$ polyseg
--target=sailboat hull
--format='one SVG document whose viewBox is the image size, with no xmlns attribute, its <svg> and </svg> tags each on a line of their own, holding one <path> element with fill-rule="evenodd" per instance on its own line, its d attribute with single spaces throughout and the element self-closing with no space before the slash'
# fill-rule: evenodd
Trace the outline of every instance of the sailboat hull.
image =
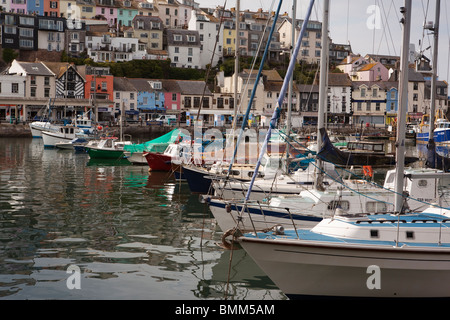
<svg viewBox="0 0 450 320">
<path fill-rule="evenodd" d="M 450 297 L 450 287 L 446 284 L 450 283 L 450 253 L 438 250 L 423 250 L 390 246 L 378 247 L 350 244 L 340 244 L 336 243 L 328 244 L 305 241 L 288 242 L 246 238 L 240 238 L 243 247 L 262 269 L 289 298 L 313 297 L 330 298 L 433 298 Z"/>
<path fill-rule="evenodd" d="M 88 151 L 89 157 L 92 159 L 119 159 L 124 157 L 124 155 L 123 150 L 113 150 L 97 148 L 89 148 Z"/>
<path fill-rule="evenodd" d="M 164 171 L 168 172 L 171 171 L 172 166 L 171 165 L 172 158 L 171 156 L 160 153 L 149 152 L 145 154 L 145 157 L 149 166 L 151 170 L 156 171 Z"/>
</svg>

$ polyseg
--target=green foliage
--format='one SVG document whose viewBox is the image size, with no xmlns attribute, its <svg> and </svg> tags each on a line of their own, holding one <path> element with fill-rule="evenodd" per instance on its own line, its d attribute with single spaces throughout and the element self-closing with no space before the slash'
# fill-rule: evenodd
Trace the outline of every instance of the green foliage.
<svg viewBox="0 0 450 320">
<path fill-rule="evenodd" d="M 175 68 L 170 66 L 170 60 L 131 60 L 133 61 L 121 62 L 97 63 L 89 62 L 90 65 L 96 66 L 109 67 L 112 75 L 119 77 L 136 78 L 159 79 L 170 79 L 193 80 L 198 80 L 205 77 L 205 70 L 181 68 Z"/>
<path fill-rule="evenodd" d="M 7 63 L 8 64 L 12 62 L 12 61 L 18 57 L 18 53 L 13 50 L 14 49 L 8 48 L 4 48 L 2 57 L 3 61 Z"/>
</svg>

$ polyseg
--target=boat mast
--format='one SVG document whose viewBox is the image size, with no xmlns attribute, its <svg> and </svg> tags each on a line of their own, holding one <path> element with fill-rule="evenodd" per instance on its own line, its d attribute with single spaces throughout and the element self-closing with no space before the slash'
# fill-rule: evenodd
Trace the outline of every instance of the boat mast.
<svg viewBox="0 0 450 320">
<path fill-rule="evenodd" d="M 431 87 L 431 98 L 429 128 L 429 140 L 433 139 L 434 133 L 435 112 L 436 106 L 436 86 L 437 76 L 438 44 L 439 31 L 440 17 L 440 0 L 436 0 L 435 17 L 435 22 L 433 30 L 434 32 L 434 37 L 433 60 L 432 72 Z"/>
<path fill-rule="evenodd" d="M 262 159 L 267 148 L 268 142 L 271 136 L 272 128 L 275 128 L 280 111 L 283 104 L 285 93 L 287 92 L 288 84 L 287 78 L 288 79 L 290 78 L 295 66 L 297 56 L 300 49 L 301 44 L 301 40 L 305 34 L 307 25 L 311 14 L 314 3 L 314 0 L 310 0 L 310 2 L 305 19 L 304 19 L 300 33 L 291 58 L 283 84 L 277 102 L 276 107 L 272 115 L 267 133 L 262 147 L 260 151 L 258 160 L 251 180 L 246 194 L 245 200 L 246 202 L 249 200 L 253 185 L 257 175 Z M 327 2 L 330 0 L 324 0 Z M 281 6 L 281 0 L 280 3 Z"/>
<path fill-rule="evenodd" d="M 396 149 L 396 170 L 395 193 L 395 211 L 400 213 L 402 208 L 403 202 L 404 165 L 405 155 L 406 150 L 405 147 L 405 140 L 406 120 L 408 88 L 409 61 L 408 56 L 410 37 L 411 15 L 411 6 L 412 8 L 411 0 L 405 0 L 404 7 L 400 7 L 400 11 L 404 17 L 399 21 L 403 24 L 403 31 L 400 72 L 399 87 L 399 104 L 397 126 Z"/>
<path fill-rule="evenodd" d="M 244 115 L 242 124 L 241 128 L 234 150 L 230 163 L 227 174 L 227 179 L 229 176 L 236 157 L 237 151 L 241 141 L 242 136 L 244 132 L 249 115 L 256 92 L 257 87 L 259 83 L 263 69 L 270 47 L 271 40 L 276 27 L 276 25 L 281 8 L 283 0 L 280 0 L 277 9 L 273 18 L 273 24 L 270 30 L 263 55 L 261 60 L 260 65 L 255 81 L 254 85 L 245 115 Z"/>
<path fill-rule="evenodd" d="M 288 95 L 288 107 L 286 119 L 287 123 L 286 130 L 286 134 L 289 140 L 291 128 L 292 101 L 293 87 L 293 73 L 292 73 L 289 84 Z M 290 57 L 292 60 L 295 45 L 296 37 L 295 38 L 296 23 L 297 0 L 293 0 L 292 10 L 291 43 Z M 289 146 L 287 143 L 286 148 L 286 172 L 289 172 Z"/>
<path fill-rule="evenodd" d="M 237 122 L 238 90 L 238 85 L 239 63 L 239 37 L 240 9 L 240 0 L 236 0 L 236 15 L 235 24 L 236 22 L 235 29 L 235 56 L 234 79 L 234 113 L 232 129 L 233 129 L 233 137 L 234 135 L 234 131 L 236 127 Z"/>
<path fill-rule="evenodd" d="M 320 129 L 325 127 L 325 115 L 327 98 L 328 68 L 328 54 L 329 50 L 328 39 L 329 8 L 329 0 L 325 0 L 324 3 L 323 14 L 322 31 L 322 44 L 320 64 L 319 101 L 319 108 L 317 126 L 317 150 L 320 151 L 322 147 L 323 142 L 322 140 L 323 138 L 321 134 Z M 318 172 L 316 179 L 316 188 L 320 190 L 323 189 L 322 183 L 323 177 L 322 173 L 323 165 L 322 161 L 318 156 L 317 161 Z"/>
</svg>

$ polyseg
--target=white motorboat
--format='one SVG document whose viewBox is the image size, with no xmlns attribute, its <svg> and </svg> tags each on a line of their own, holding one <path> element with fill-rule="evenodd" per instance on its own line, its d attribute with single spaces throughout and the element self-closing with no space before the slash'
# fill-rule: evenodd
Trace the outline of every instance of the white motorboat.
<svg viewBox="0 0 450 320">
<path fill-rule="evenodd" d="M 77 128 L 73 126 L 60 126 L 58 131 L 42 131 L 42 138 L 44 143 L 44 147 L 51 147 L 49 148 L 55 147 L 57 143 L 62 143 L 60 142 L 66 143 L 71 141 L 77 137 L 77 133 L 80 133 L 78 128 Z"/>
<path fill-rule="evenodd" d="M 380 214 L 353 216 L 338 216 L 323 220 L 311 230 L 278 230 L 277 235 L 273 232 L 253 234 L 247 234 L 237 240 L 262 269 L 289 298 L 311 297 L 320 298 L 450 298 L 450 290 L 447 284 L 450 283 L 450 226 L 449 211 L 430 207 L 422 213 L 406 214 Z"/>
</svg>

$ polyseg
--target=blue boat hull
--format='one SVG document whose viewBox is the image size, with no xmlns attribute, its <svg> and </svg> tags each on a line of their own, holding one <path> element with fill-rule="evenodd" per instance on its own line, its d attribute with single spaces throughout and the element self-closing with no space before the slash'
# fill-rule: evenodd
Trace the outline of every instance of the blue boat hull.
<svg viewBox="0 0 450 320">
<path fill-rule="evenodd" d="M 183 173 L 188 183 L 189 188 L 192 193 L 194 193 L 207 194 L 209 191 L 211 187 L 211 179 L 205 178 L 208 174 L 200 170 L 191 169 L 186 167 L 183 167 Z"/>
<path fill-rule="evenodd" d="M 434 139 L 434 141 L 438 143 L 441 142 L 446 142 L 450 141 L 450 129 L 446 129 L 446 130 L 435 131 L 433 135 Z M 420 142 L 428 142 L 429 138 L 429 133 L 427 132 L 423 133 L 417 133 L 416 136 L 416 140 Z"/>
</svg>

